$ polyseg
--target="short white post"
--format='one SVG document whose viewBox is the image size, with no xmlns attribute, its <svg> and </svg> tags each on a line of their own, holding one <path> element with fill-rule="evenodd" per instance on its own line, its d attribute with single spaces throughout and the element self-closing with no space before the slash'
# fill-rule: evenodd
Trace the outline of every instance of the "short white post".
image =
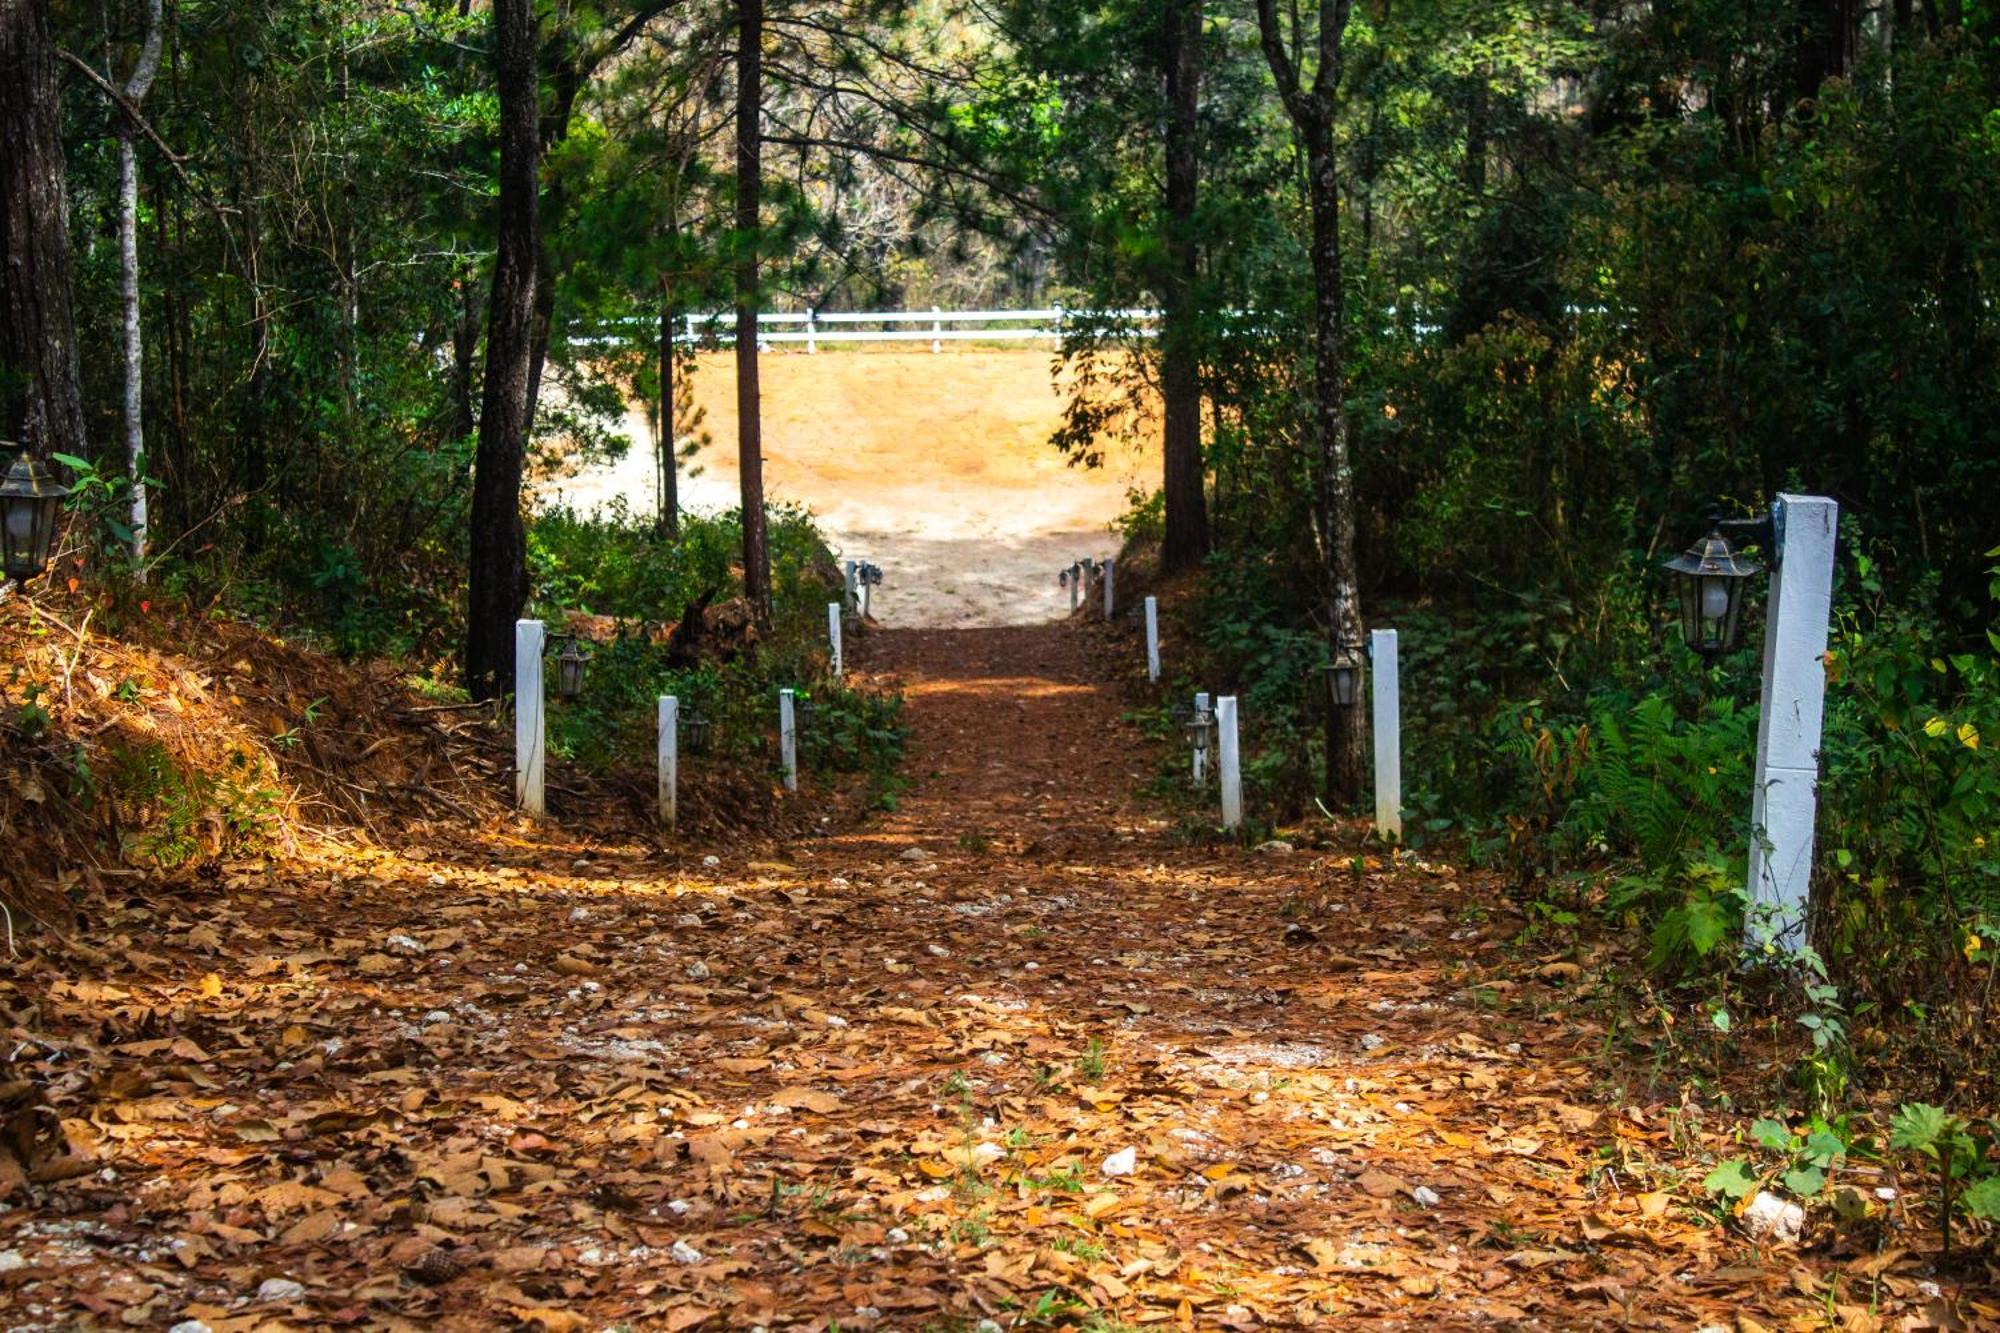
<svg viewBox="0 0 2000 1333">
<path fill-rule="evenodd" d="M 796 791 L 798 786 L 797 763 L 797 735 L 795 719 L 794 691 L 788 688 L 779 691 L 781 757 L 784 771 L 784 785 L 788 791 Z"/>
<path fill-rule="evenodd" d="M 941 350 L 941 335 L 942 327 L 941 320 L 937 317 L 940 312 L 940 308 L 934 304 L 932 311 L 934 316 L 933 323 L 933 335 L 932 349 L 933 354 L 939 354 Z"/>
<path fill-rule="evenodd" d="M 858 610 L 859 604 L 857 593 L 857 577 L 858 563 L 849 559 L 845 564 L 845 581 L 844 594 L 846 607 L 851 610 Z"/>
<path fill-rule="evenodd" d="M 806 312 L 806 326 L 807 350 L 809 354 L 816 355 L 817 350 L 816 337 L 816 312 L 810 308 Z"/>
<path fill-rule="evenodd" d="M 1401 801 L 1399 674 L 1397 632 L 1392 629 L 1372 631 L 1372 719 L 1375 777 L 1375 826 L 1377 835 L 1398 841 L 1402 840 Z"/>
<path fill-rule="evenodd" d="M 515 647 L 515 792 L 517 805 L 532 816 L 543 816 L 546 812 L 544 788 L 545 754 L 543 653 L 546 633 L 542 621 L 522 618 L 516 622 Z"/>
<path fill-rule="evenodd" d="M 1825 668 L 1838 520 L 1837 502 L 1825 497 L 1779 494 L 1774 506 L 1774 564 L 1769 593 L 1748 873 L 1751 925 L 1764 920 L 1780 948 L 1794 955 L 1804 949 L 1816 812 L 1816 795 L 1826 679 Z"/>
<path fill-rule="evenodd" d="M 830 652 L 830 669 L 832 678 L 837 685 L 844 679 L 842 629 L 842 610 L 839 602 L 830 602 L 827 606 L 827 615 Z"/>
<path fill-rule="evenodd" d="M 1240 828 L 1243 818 L 1238 731 L 1238 702 L 1236 696 L 1223 696 L 1216 701 L 1216 719 L 1223 828 L 1233 830 Z"/>
<path fill-rule="evenodd" d="M 677 827 L 678 727 L 678 701 L 676 696 L 661 696 L 658 700 L 658 800 L 660 818 L 669 829 Z"/>
<path fill-rule="evenodd" d="M 1161 668 L 1158 626 L 1157 599 L 1149 594 L 1144 600 L 1148 677 L 1150 682 L 1156 682 L 1160 679 Z"/>
<path fill-rule="evenodd" d="M 1081 596 L 1081 587 L 1084 577 L 1084 572 L 1080 562 L 1075 562 L 1070 568 L 1069 588 L 1070 592 L 1070 610 L 1073 615 L 1079 608 Z"/>
<path fill-rule="evenodd" d="M 1106 557 L 1101 564 L 1103 575 L 1103 613 L 1106 620 L 1113 619 L 1115 600 L 1114 591 L 1114 558 Z"/>
<path fill-rule="evenodd" d="M 1198 789 L 1204 786 L 1207 780 L 1208 748 L 1206 744 L 1194 748 L 1192 758 L 1192 784 Z M 1210 695 L 1205 692 L 1197 692 L 1194 696 L 1194 707 L 1198 716 L 1210 708 Z"/>
</svg>

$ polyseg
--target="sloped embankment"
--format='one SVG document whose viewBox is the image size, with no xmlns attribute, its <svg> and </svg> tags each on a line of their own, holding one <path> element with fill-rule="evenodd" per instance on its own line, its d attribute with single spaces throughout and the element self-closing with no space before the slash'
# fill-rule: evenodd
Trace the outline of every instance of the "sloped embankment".
<svg viewBox="0 0 2000 1333">
<path fill-rule="evenodd" d="M 0 754 L 0 901 L 58 936 L 90 925 L 90 903 L 123 878 L 211 874 L 223 858 L 294 851 L 302 839 L 388 844 L 445 841 L 507 825 L 525 839 L 655 840 L 652 773 L 562 773 L 550 796 L 563 827 L 518 826 L 511 805 L 512 721 L 490 707 L 425 700 L 391 663 L 345 663 L 241 623 L 155 613 L 121 618 L 114 634 L 104 632 L 106 617 L 81 598 L 0 603 Z M 682 774 L 683 833 L 776 832 L 805 813 L 783 810 L 761 775 L 703 770 Z"/>
</svg>

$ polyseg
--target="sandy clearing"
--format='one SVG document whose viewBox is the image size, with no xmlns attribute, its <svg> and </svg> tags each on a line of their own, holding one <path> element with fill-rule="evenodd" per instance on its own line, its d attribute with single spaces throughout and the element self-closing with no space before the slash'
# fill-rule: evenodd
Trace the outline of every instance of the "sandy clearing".
<svg viewBox="0 0 2000 1333">
<path fill-rule="evenodd" d="M 1107 525 L 1126 508 L 1130 488 L 1157 486 L 1157 447 L 1108 442 L 1104 467 L 1072 468 L 1048 440 L 1060 423 L 1064 400 L 1052 381 L 1053 359 L 1044 349 L 907 351 L 841 350 L 819 354 L 773 350 L 762 361 L 766 483 L 771 500 L 804 503 L 816 512 L 843 557 L 873 560 L 886 572 L 872 610 L 885 623 L 908 626 L 975 627 L 1042 622 L 1067 612 L 1067 597 L 1054 581 L 1057 568 L 1082 555 L 1105 555 L 1116 547 Z M 737 496 L 735 381 L 733 358 L 720 352 L 699 358 L 695 394 L 712 440 L 681 484 L 684 505 L 700 513 L 732 508 Z M 626 423 L 635 445 L 622 460 L 562 481 L 545 498 L 589 511 L 622 495 L 637 513 L 650 512 L 655 503 L 650 439 L 643 414 L 635 410 Z"/>
</svg>

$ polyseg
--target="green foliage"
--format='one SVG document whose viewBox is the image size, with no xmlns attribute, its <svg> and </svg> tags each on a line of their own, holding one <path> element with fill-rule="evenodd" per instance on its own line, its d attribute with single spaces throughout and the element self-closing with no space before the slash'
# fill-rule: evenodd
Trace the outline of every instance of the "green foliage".
<svg viewBox="0 0 2000 1333">
<path fill-rule="evenodd" d="M 621 499 L 604 512 L 587 518 L 560 506 L 538 515 L 528 528 L 528 566 L 540 605 L 653 623 L 676 621 L 695 598 L 712 593 L 717 603 L 740 594 L 741 520 L 735 509 L 713 517 L 684 514 L 675 535 L 667 538 L 633 515 Z M 837 588 L 837 572 L 821 535 L 804 508 L 774 505 L 767 514 L 774 603 L 780 635 L 808 636 L 824 626 L 825 605 Z"/>
<path fill-rule="evenodd" d="M 177 758 L 157 741 L 113 745 L 102 790 L 114 804 L 119 822 L 127 831 L 124 848 L 128 857 L 165 868 L 256 849 L 265 844 L 275 831 L 279 796 L 265 767 L 249 752 L 232 748 L 222 771 L 216 772 Z"/>
<path fill-rule="evenodd" d="M 1767 1117 L 1756 1120 L 1750 1128 L 1750 1138 L 1776 1160 L 1760 1168 L 1749 1158 L 1731 1158 L 1720 1163 L 1703 1179 L 1704 1190 L 1733 1204 L 1739 1202 L 1771 1180 L 1801 1200 L 1818 1196 L 1851 1152 L 1852 1128 L 1846 1121 L 1831 1122 L 1816 1118 L 1798 1130 L 1781 1120 Z"/>
<path fill-rule="evenodd" d="M 894 769 L 902 750 L 901 698 L 838 686 L 826 677 L 825 608 L 840 592 L 837 570 L 814 523 L 801 509 L 774 509 L 769 526 L 774 584 L 774 622 L 771 634 L 749 651 L 676 668 L 648 626 L 677 620 L 692 601 L 710 594 L 712 607 L 740 593 L 738 515 L 687 516 L 671 539 L 619 509 L 588 520 L 563 509 L 541 516 L 529 529 L 530 566 L 543 593 L 538 609 L 553 620 L 568 610 L 615 617 L 617 633 L 592 647 L 583 692 L 577 699 L 551 698 L 547 719 L 550 753 L 595 772 L 653 763 L 657 698 L 672 693 L 686 712 L 699 712 L 711 722 L 711 744 L 719 762 L 775 769 L 776 691 L 792 687 L 816 705 L 816 720 L 800 734 L 800 762 L 808 771 L 866 773 L 877 784 L 879 798 L 893 800 Z"/>
<path fill-rule="evenodd" d="M 1950 1252 L 1954 1214 L 1961 1208 L 1972 1217 L 2000 1223 L 2000 1163 L 1993 1159 L 1995 1144 L 2000 1141 L 2000 1120 L 1976 1127 L 1965 1119 L 1927 1102 L 1901 1105 L 1891 1121 L 1890 1148 L 1913 1155 L 1929 1167 L 1935 1178 L 1939 1196 L 1939 1220 L 1945 1251 Z"/>
</svg>

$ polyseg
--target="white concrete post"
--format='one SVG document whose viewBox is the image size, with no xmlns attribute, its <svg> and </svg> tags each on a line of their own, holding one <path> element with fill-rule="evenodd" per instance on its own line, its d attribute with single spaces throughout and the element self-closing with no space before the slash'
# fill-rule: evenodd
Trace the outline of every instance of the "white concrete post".
<svg viewBox="0 0 2000 1333">
<path fill-rule="evenodd" d="M 1081 585 L 1084 577 L 1084 573 L 1080 561 L 1072 564 L 1070 571 L 1069 589 L 1070 593 L 1070 610 L 1073 615 L 1079 608 L 1081 597 Z"/>
<path fill-rule="evenodd" d="M 836 685 L 844 680 L 842 629 L 842 612 L 840 602 L 830 602 L 827 606 L 827 615 L 830 650 L 830 663 L 831 675 Z"/>
<path fill-rule="evenodd" d="M 1207 778 L 1208 750 L 1204 747 L 1194 749 L 1192 757 L 1192 784 L 1198 789 L 1204 786 Z M 1194 706 L 1197 714 L 1210 708 L 1210 695 L 1205 692 L 1197 692 L 1194 696 Z"/>
<path fill-rule="evenodd" d="M 807 352 L 815 356 L 817 351 L 816 336 L 816 312 L 809 308 L 806 313 Z"/>
<path fill-rule="evenodd" d="M 669 829 L 677 827 L 678 727 L 678 699 L 674 696 L 661 696 L 658 700 L 658 804 L 661 820 Z"/>
<path fill-rule="evenodd" d="M 1103 613 L 1106 620 L 1113 619 L 1115 601 L 1114 590 L 1114 559 L 1108 557 L 1102 561 L 1101 567 L 1103 572 Z"/>
<path fill-rule="evenodd" d="M 1222 822 L 1225 829 L 1234 830 L 1241 826 L 1243 816 L 1238 737 L 1238 719 L 1237 700 L 1235 696 L 1223 696 L 1216 701 L 1216 721 L 1218 737 L 1218 755 L 1221 791 Z"/>
<path fill-rule="evenodd" d="M 936 318 L 940 312 L 940 308 L 934 304 L 932 309 L 934 317 L 933 324 L 933 332 L 934 336 L 931 349 L 934 355 L 941 353 L 941 336 L 942 327 L 941 320 Z"/>
<path fill-rule="evenodd" d="M 544 787 L 545 764 L 544 691 L 543 655 L 546 629 L 540 620 L 521 619 L 516 622 L 515 649 L 515 739 L 516 743 L 515 788 L 517 806 L 533 816 L 546 814 Z"/>
<path fill-rule="evenodd" d="M 1375 779 L 1375 827 L 1378 835 L 1400 842 L 1402 834 L 1401 799 L 1399 666 L 1397 632 L 1392 629 L 1372 631 L 1372 715 Z"/>
<path fill-rule="evenodd" d="M 1161 667 L 1158 628 L 1157 598 L 1149 594 L 1144 600 L 1144 609 L 1149 682 L 1156 682 L 1160 679 Z"/>
<path fill-rule="evenodd" d="M 1767 618 L 1748 879 L 1752 933 L 1759 919 L 1767 923 L 1780 947 L 1793 955 L 1804 947 L 1816 813 L 1816 794 L 1826 678 L 1825 669 L 1838 516 L 1837 502 L 1825 497 L 1779 494 L 1774 506 L 1775 548 Z"/>
<path fill-rule="evenodd" d="M 858 610 L 859 604 L 857 593 L 857 578 L 858 562 L 849 559 L 845 564 L 845 583 L 844 594 L 846 607 L 850 610 Z"/>
<path fill-rule="evenodd" d="M 794 690 L 787 688 L 779 692 L 781 757 L 784 771 L 784 785 L 788 791 L 796 791 L 798 786 L 797 763 L 797 735 L 795 719 Z"/>
</svg>

